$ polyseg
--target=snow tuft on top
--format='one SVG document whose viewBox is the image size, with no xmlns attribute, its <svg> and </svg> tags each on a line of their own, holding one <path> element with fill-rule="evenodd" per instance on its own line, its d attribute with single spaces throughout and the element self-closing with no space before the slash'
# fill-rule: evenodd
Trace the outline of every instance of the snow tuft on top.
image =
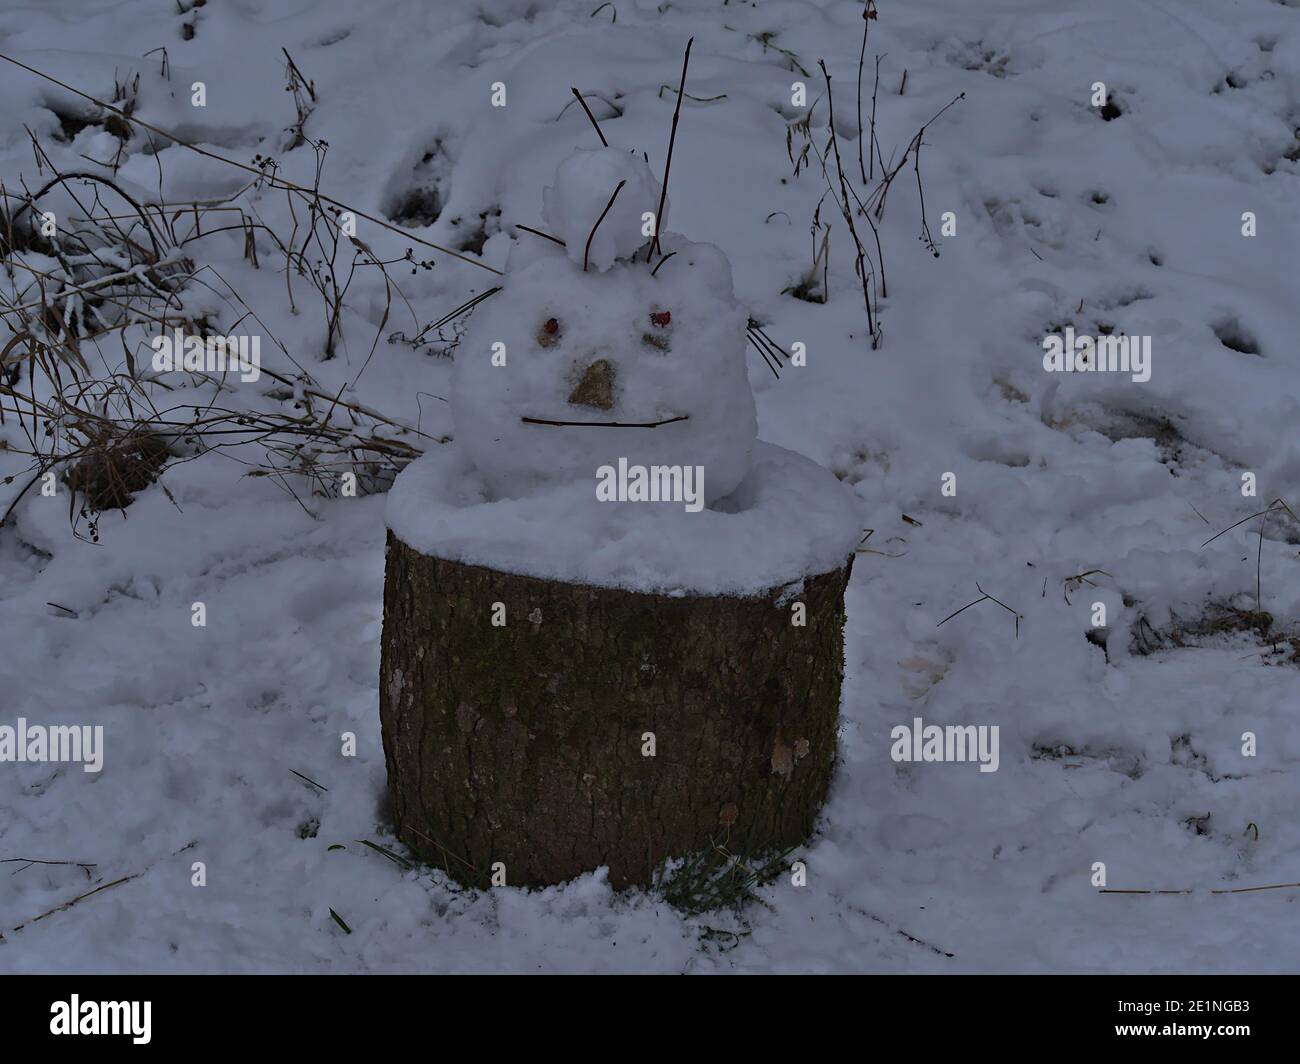
<svg viewBox="0 0 1300 1064">
<path fill-rule="evenodd" d="M 629 258 L 647 242 L 645 214 L 657 215 L 662 188 L 644 159 L 618 148 L 607 147 L 599 149 L 577 149 L 557 167 L 553 184 L 543 189 L 543 217 L 554 236 L 565 241 L 568 257 L 581 268 L 585 259 L 590 270 L 607 271 L 617 260 Z M 665 199 L 662 218 L 658 218 L 658 231 L 662 232 L 669 208 Z M 601 217 L 620 182 L 625 182 L 602 221 Z"/>
</svg>

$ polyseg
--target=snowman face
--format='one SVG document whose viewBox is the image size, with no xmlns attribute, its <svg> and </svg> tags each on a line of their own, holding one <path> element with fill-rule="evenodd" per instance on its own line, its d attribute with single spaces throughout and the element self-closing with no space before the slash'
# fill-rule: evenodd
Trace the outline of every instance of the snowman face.
<svg viewBox="0 0 1300 1064">
<path fill-rule="evenodd" d="M 452 397 L 455 437 L 493 490 L 506 497 L 526 494 L 546 482 L 595 482 L 596 469 L 625 457 L 630 464 L 703 466 L 706 502 L 728 495 L 745 475 L 756 433 L 755 410 L 745 368 L 745 316 L 734 300 L 729 266 L 718 248 L 663 235 L 662 251 L 676 253 L 653 274 L 643 258 L 617 261 L 605 272 L 584 271 L 560 249 L 530 249 L 528 263 L 512 264 L 500 293 L 476 311 L 456 355 Z M 492 352 L 504 344 L 504 364 L 493 364 Z"/>
</svg>

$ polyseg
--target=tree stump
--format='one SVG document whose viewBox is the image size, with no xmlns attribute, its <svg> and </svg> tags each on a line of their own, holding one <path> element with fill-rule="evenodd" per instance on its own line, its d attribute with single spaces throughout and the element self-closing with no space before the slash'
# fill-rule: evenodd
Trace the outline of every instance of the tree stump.
<svg viewBox="0 0 1300 1064">
<path fill-rule="evenodd" d="M 752 597 L 663 595 L 543 579 L 433 557 L 388 534 L 380 692 L 381 726 L 397 836 L 414 852 L 465 884 L 486 886 L 501 867 L 509 885 L 553 885 L 605 865 L 614 888 L 648 884 L 665 858 L 688 857 L 716 843 L 745 856 L 794 847 L 808 838 L 828 788 L 834 763 L 843 663 L 844 592 L 852 564 L 801 579 L 803 583 Z"/>
</svg>

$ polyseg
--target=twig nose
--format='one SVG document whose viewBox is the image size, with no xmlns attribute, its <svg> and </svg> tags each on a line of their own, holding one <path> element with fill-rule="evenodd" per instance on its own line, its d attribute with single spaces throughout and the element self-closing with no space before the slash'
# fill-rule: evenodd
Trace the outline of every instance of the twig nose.
<svg viewBox="0 0 1300 1064">
<path fill-rule="evenodd" d="M 568 402 L 572 405 L 593 407 L 602 410 L 610 410 L 614 405 L 614 393 L 615 369 L 607 359 L 599 359 L 591 364 L 568 397 Z"/>
</svg>

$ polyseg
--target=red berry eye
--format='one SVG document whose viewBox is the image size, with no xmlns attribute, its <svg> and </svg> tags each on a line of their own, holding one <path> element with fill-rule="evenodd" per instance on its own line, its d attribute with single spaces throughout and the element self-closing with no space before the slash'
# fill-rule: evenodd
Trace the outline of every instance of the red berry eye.
<svg viewBox="0 0 1300 1064">
<path fill-rule="evenodd" d="M 553 335 L 557 333 L 559 329 L 559 324 L 558 320 L 554 318 L 550 318 L 543 324 L 543 331 L 549 335 Z"/>
<path fill-rule="evenodd" d="M 650 316 L 652 323 L 659 327 L 667 327 L 671 321 L 671 313 L 667 310 L 659 312 L 653 312 Z"/>
</svg>

